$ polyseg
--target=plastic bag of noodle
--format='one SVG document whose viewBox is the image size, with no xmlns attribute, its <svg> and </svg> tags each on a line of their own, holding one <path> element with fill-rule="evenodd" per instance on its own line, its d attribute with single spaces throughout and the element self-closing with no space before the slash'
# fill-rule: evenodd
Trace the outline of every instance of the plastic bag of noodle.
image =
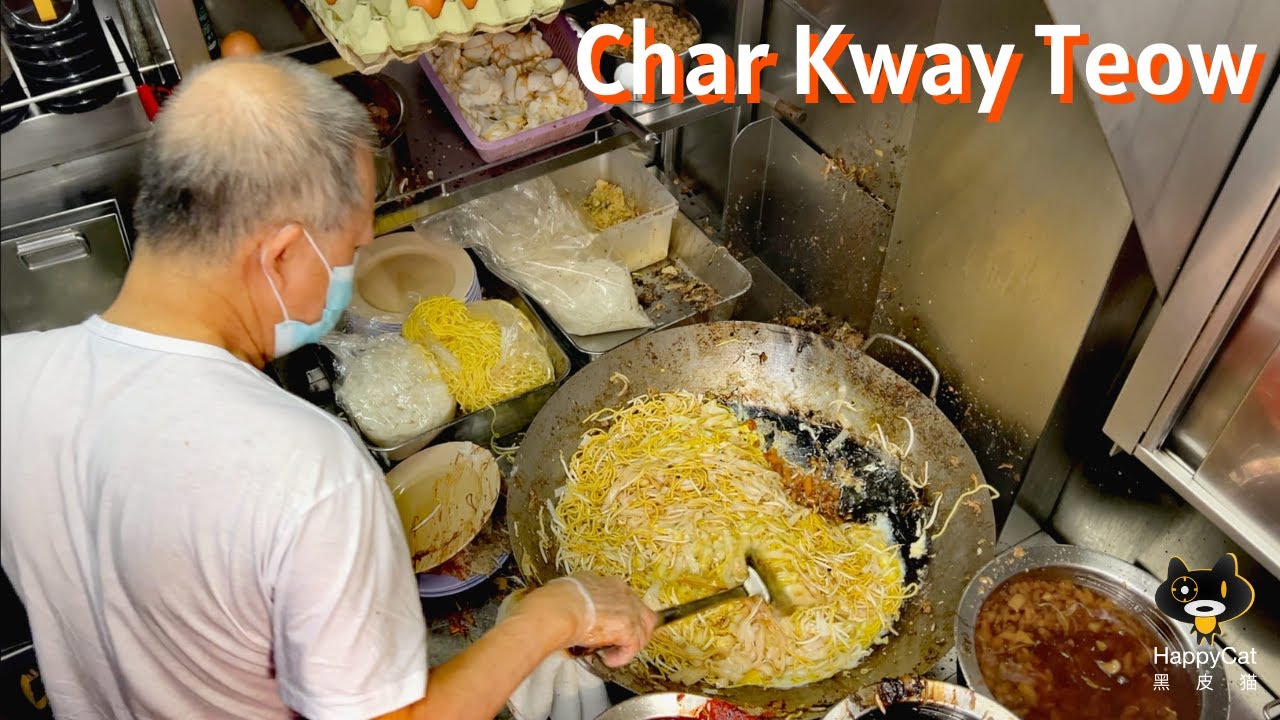
<svg viewBox="0 0 1280 720">
<path fill-rule="evenodd" d="M 335 391 L 337 401 L 369 441 L 384 447 L 392 447 L 421 436 L 432 429 L 445 425 L 453 419 L 457 406 L 435 358 L 421 347 L 392 334 L 368 336 L 331 333 L 320 342 L 335 355 L 335 369 L 338 374 Z"/>
<path fill-rule="evenodd" d="M 567 202 L 548 178 L 539 178 L 443 212 L 420 224 L 420 229 L 428 230 L 474 250 L 494 273 L 531 296 L 554 320 L 561 329 L 573 335 L 587 335 L 653 326 L 637 300 L 631 276 L 626 265 L 597 246 L 594 233 L 584 225 L 581 213 Z"/>
<path fill-rule="evenodd" d="M 528 319 L 511 304 L 497 300 L 482 301 L 468 305 L 447 297 L 435 297 L 420 302 L 406 320 L 402 329 L 403 337 L 426 348 L 439 362 L 445 381 L 464 412 L 472 412 L 495 404 L 549 383 L 554 379 L 554 369 L 549 355 Z"/>
</svg>

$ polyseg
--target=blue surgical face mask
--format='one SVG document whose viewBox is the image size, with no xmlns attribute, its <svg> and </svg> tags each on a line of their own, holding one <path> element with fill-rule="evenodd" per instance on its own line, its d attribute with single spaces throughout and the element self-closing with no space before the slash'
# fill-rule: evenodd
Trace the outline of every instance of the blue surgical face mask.
<svg viewBox="0 0 1280 720">
<path fill-rule="evenodd" d="M 284 356 L 306 345 L 315 343 L 337 326 L 342 314 L 352 300 L 354 280 L 354 265 L 331 267 L 308 231 L 304 230 L 304 235 L 325 266 L 329 276 L 325 307 L 320 321 L 309 324 L 291 319 L 280 294 L 265 267 L 265 259 L 261 259 L 264 274 L 280 306 L 284 319 L 275 325 L 274 357 Z"/>
</svg>

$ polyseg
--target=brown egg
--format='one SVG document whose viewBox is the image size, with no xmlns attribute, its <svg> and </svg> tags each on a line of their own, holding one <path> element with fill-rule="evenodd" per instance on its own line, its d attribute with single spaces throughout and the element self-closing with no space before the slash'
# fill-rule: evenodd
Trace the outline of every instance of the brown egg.
<svg viewBox="0 0 1280 720">
<path fill-rule="evenodd" d="M 236 30 L 223 37 L 221 41 L 221 53 L 223 57 L 231 57 L 256 55 L 262 53 L 262 48 L 255 36 L 246 31 Z"/>
<path fill-rule="evenodd" d="M 409 5 L 421 8 L 433 18 L 438 18 L 442 10 L 444 4 L 444 0 L 409 0 Z"/>
</svg>

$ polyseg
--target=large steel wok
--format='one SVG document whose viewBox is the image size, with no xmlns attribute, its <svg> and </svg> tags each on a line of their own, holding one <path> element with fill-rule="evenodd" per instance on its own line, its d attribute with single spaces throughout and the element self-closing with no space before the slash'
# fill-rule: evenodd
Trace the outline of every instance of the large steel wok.
<svg viewBox="0 0 1280 720">
<path fill-rule="evenodd" d="M 941 514 L 948 513 L 961 494 L 983 480 L 981 470 L 959 433 L 932 401 L 906 381 L 864 353 L 805 332 L 779 326 L 740 322 L 728 322 L 684 327 L 651 334 L 608 353 L 569 379 L 536 416 L 522 444 L 509 490 L 509 530 L 521 572 L 536 585 L 561 575 L 555 566 L 556 546 L 545 509 L 565 480 L 564 461 L 576 451 L 588 415 L 647 393 L 679 391 L 706 393 L 785 411 L 823 413 L 841 399 L 861 408 L 855 428 L 869 435 L 872 424 L 902 428 L 901 415 L 910 419 L 916 432 L 912 458 L 929 459 L 929 502 L 942 493 Z M 919 594 L 907 602 L 888 644 L 877 648 L 859 667 L 802 687 L 783 689 L 744 687 L 714 691 L 716 696 L 747 708 L 768 709 L 791 716 L 815 716 L 863 686 L 881 679 L 928 671 L 951 647 L 956 609 L 968 581 L 992 555 L 995 537 L 992 507 L 985 491 L 960 506 L 945 534 L 932 543 Z M 637 693 L 673 690 L 706 694 L 706 687 L 683 686 L 652 675 L 642 662 L 612 670 L 594 662 L 596 673 Z M 546 545 L 539 540 L 540 521 L 546 528 Z M 833 587 L 831 592 L 857 592 L 857 588 Z"/>
</svg>

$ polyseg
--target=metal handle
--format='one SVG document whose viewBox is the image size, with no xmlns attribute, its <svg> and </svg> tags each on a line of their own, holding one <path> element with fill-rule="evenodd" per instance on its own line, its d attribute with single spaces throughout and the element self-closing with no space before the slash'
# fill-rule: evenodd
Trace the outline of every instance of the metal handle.
<svg viewBox="0 0 1280 720">
<path fill-rule="evenodd" d="M 766 104 L 776 113 L 782 117 L 796 124 L 803 123 L 807 118 L 807 111 L 801 107 L 782 99 L 776 95 L 762 89 L 760 92 L 760 98 Z"/>
<path fill-rule="evenodd" d="M 730 601 L 749 597 L 749 592 L 744 584 L 740 586 L 703 598 L 674 606 L 658 611 L 659 620 L 658 627 L 680 620 L 700 612 Z M 584 647 L 576 646 L 568 649 L 570 656 L 581 657 L 591 654 L 592 650 Z"/>
<path fill-rule="evenodd" d="M 940 374 L 936 367 L 922 352 L 912 345 L 897 337 L 882 333 L 878 333 L 873 335 L 864 342 L 862 349 L 864 353 L 878 340 L 882 339 L 895 344 L 906 351 L 914 357 L 925 367 L 932 377 L 932 384 L 928 396 L 936 405 L 937 395 L 940 385 Z"/>
<path fill-rule="evenodd" d="M 642 145 L 646 148 L 651 149 L 659 143 L 659 136 L 643 124 L 638 121 L 619 106 L 614 106 L 611 116 L 634 134 Z"/>
<path fill-rule="evenodd" d="M 28 270 L 35 271 L 87 257 L 90 253 L 88 241 L 82 233 L 74 230 L 62 230 L 51 234 L 18 243 L 16 247 L 17 256 Z"/>
<path fill-rule="evenodd" d="M 659 627 L 684 618 L 727 602 L 748 597 L 748 591 L 744 585 L 700 599 L 688 602 L 661 610 L 658 614 L 660 619 Z"/>
<path fill-rule="evenodd" d="M 1269 702 L 1263 709 L 1263 716 L 1265 720 L 1280 720 L 1280 699 Z"/>
</svg>

